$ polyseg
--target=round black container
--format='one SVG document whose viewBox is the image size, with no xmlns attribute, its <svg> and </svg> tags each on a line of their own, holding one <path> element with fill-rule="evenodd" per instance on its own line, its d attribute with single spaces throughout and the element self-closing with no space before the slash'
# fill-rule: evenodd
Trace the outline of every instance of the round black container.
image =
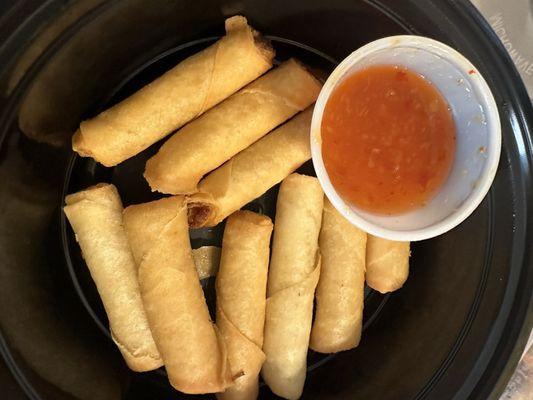
<svg viewBox="0 0 533 400">
<path fill-rule="evenodd" d="M 533 323 L 532 198 L 532 142 L 533 112 L 529 100 L 509 57 L 477 12 L 465 1 L 404 0 L 358 1 L 352 0 L 308 1 L 102 0 L 56 1 L 52 0 L 0 5 L 0 87 L 2 112 L 0 121 L 0 347 L 5 361 L 28 396 L 33 399 L 167 399 L 187 397 L 170 389 L 162 370 L 143 374 L 130 373 L 107 335 L 105 314 L 61 210 L 64 194 L 101 180 L 116 183 L 127 205 L 153 198 L 140 175 L 144 161 L 159 145 L 113 169 L 106 169 L 89 160 L 73 157 L 69 140 L 79 121 L 128 95 L 183 58 L 212 42 L 222 31 L 224 17 L 239 13 L 247 16 L 253 26 L 271 38 L 281 60 L 291 56 L 300 58 L 316 70 L 326 72 L 358 46 L 383 36 L 406 33 L 426 35 L 442 41 L 461 51 L 478 67 L 492 89 L 500 111 L 504 146 L 494 186 L 483 203 L 469 219 L 445 236 L 413 245 L 411 277 L 403 289 L 385 298 L 369 292 L 365 304 L 365 329 L 361 345 L 355 350 L 327 357 L 310 354 L 308 376 L 303 399 L 486 399 L 501 393 L 521 354 Z M 219 242 L 221 227 L 210 231 L 193 232 L 192 246 Z M 272 215 L 275 189 L 250 207 Z M 261 388 L 261 398 L 275 398 L 266 387 Z"/>
</svg>

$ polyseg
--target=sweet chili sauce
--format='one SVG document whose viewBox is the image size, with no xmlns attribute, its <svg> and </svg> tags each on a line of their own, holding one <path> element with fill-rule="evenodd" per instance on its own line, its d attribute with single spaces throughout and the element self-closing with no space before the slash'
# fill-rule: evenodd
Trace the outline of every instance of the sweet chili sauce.
<svg viewBox="0 0 533 400">
<path fill-rule="evenodd" d="M 365 68 L 349 76 L 336 87 L 329 98 L 323 114 L 321 131 L 323 160 L 332 184 L 343 198 L 362 209 L 375 213 L 388 215 L 402 213 L 422 206 L 434 196 L 449 174 L 454 159 L 456 129 L 450 109 L 445 99 L 433 84 L 420 75 L 406 68 L 392 65 L 381 65 Z"/>
</svg>

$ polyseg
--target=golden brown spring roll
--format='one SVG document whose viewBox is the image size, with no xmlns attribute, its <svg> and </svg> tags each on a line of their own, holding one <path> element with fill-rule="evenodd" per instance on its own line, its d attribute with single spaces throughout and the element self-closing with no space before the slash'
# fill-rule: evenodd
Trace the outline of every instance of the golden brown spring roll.
<svg viewBox="0 0 533 400">
<path fill-rule="evenodd" d="M 367 236 L 365 232 L 359 229 L 346 220 L 333 206 L 326 197 L 324 204 L 322 223 L 319 239 L 319 244 L 321 255 L 321 270 L 319 282 L 316 291 L 316 311 L 310 339 L 310 348 L 321 353 L 333 353 L 353 348 L 358 345 L 361 337 L 364 299 L 365 265 L 365 257 Z"/>
<path fill-rule="evenodd" d="M 380 238 L 369 234 L 367 242 L 366 263 L 366 282 L 368 286 L 382 293 L 394 291 L 402 287 L 408 276 L 409 270 L 410 242 L 398 242 Z"/>
<path fill-rule="evenodd" d="M 111 335 L 129 367 L 135 371 L 147 371 L 160 367 L 163 363 L 153 339 L 142 302 L 137 277 L 137 268 L 123 227 L 122 212 L 122 203 L 116 188 L 109 184 L 100 184 L 67 196 L 64 211 L 74 231 L 82 253 L 101 298 L 109 320 Z"/>
<path fill-rule="evenodd" d="M 289 60 L 250 84 L 214 108 L 181 129 L 166 142 L 155 156 L 148 160 L 144 175 L 153 190 L 165 193 L 180 194 L 188 194 L 196 192 L 198 183 L 202 176 L 216 168 L 236 154 L 246 148 L 274 128 L 313 103 L 317 98 L 321 85 L 301 64 L 294 60 Z"/>
<path fill-rule="evenodd" d="M 124 224 L 138 268 L 138 276 L 142 298 L 152 333 L 165 365 L 170 382 L 174 388 L 185 393 L 196 394 L 223 391 L 232 381 L 228 365 L 225 345 L 211 320 L 195 266 L 192 258 L 187 221 L 187 208 L 183 197 L 177 196 L 128 207 L 124 210 Z"/>
<path fill-rule="evenodd" d="M 227 345 L 229 362 L 233 376 L 237 376 L 234 386 L 230 387 L 223 393 L 216 395 L 220 400 L 255 400 L 258 395 L 258 376 L 265 358 L 262 351 L 266 296 L 266 290 L 269 260 L 270 238 L 273 226 L 271 220 L 266 216 L 247 211 L 238 211 L 228 218 L 224 231 L 221 263 L 216 282 L 217 302 L 217 325 Z"/>
<path fill-rule="evenodd" d="M 306 363 L 312 320 L 314 294 L 320 272 L 320 258 L 318 250 L 318 239 L 321 223 L 323 203 L 323 193 L 317 178 L 292 173 L 282 182 L 278 196 L 272 253 L 269 275 L 263 351 L 267 355 L 262 370 L 262 377 L 274 393 L 287 399 L 296 399 L 301 396 L 306 376 Z"/>
<path fill-rule="evenodd" d="M 226 20 L 226 35 L 210 47 L 188 58 L 125 100 L 100 114 L 92 119 L 82 122 L 72 141 L 73 149 L 82 156 L 91 157 L 106 166 L 113 166 L 135 155 L 220 102 L 271 68 L 274 52 L 268 43 L 261 39 L 242 16 L 236 16 Z"/>
<path fill-rule="evenodd" d="M 273 131 L 235 156 L 226 163 L 202 179 L 199 184 L 199 193 L 191 196 L 188 201 L 189 211 L 189 224 L 193 227 L 215 226 L 229 215 L 254 199 L 259 197 L 272 187 L 281 181 L 305 162 L 311 158 L 309 132 L 313 108 L 309 108 L 286 123 Z"/>
</svg>

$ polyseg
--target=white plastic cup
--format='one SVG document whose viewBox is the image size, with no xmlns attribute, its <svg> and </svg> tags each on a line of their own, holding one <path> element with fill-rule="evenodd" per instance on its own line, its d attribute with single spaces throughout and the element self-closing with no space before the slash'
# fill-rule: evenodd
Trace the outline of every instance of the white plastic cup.
<svg viewBox="0 0 533 400">
<path fill-rule="evenodd" d="M 379 39 L 358 49 L 341 62 L 329 77 L 323 87 L 315 105 L 311 128 L 311 146 L 314 168 L 325 193 L 337 210 L 354 225 L 371 234 L 391 240 L 406 241 L 424 240 L 443 234 L 458 225 L 474 211 L 488 192 L 497 170 L 501 149 L 501 126 L 497 107 L 489 87 L 477 69 L 461 54 L 445 44 L 426 37 L 403 35 Z M 456 127 L 456 149 L 455 158 L 449 176 L 437 193 L 425 206 L 405 213 L 389 216 L 374 214 L 359 208 L 343 199 L 332 185 L 322 159 L 321 136 L 322 115 L 330 94 L 344 78 L 359 70 L 370 66 L 383 64 L 403 66 L 422 75 L 438 89 L 450 106 Z"/>
</svg>

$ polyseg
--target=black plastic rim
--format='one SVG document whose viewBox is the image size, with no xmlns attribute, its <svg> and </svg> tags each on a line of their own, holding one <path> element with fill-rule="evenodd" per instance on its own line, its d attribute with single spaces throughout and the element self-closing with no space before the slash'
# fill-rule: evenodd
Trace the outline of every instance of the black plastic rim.
<svg viewBox="0 0 533 400">
<path fill-rule="evenodd" d="M 516 240 L 512 249 L 511 264 L 519 268 L 512 268 L 504 300 L 487 342 L 476 363 L 460 390 L 455 394 L 454 399 L 464 399 L 476 393 L 479 398 L 499 398 L 515 370 L 533 328 L 533 296 L 519 298 L 515 295 L 520 284 L 528 288 L 525 293 L 533 293 L 533 262 L 531 255 L 533 220 L 530 210 L 533 205 L 532 183 L 533 179 L 533 107 L 519 74 L 498 37 L 480 13 L 469 1 L 455 0 L 447 2 L 428 3 L 427 8 L 433 7 L 432 12 L 454 19 L 455 24 L 464 27 L 462 33 L 470 39 L 479 53 L 483 52 L 490 58 L 494 72 L 500 79 L 502 93 L 506 94 L 505 103 L 507 114 L 500 117 L 510 119 L 515 133 L 522 131 L 522 135 L 515 134 L 520 160 L 513 160 L 521 174 L 513 174 L 517 180 L 513 183 L 519 187 L 518 193 L 522 194 L 515 205 L 517 212 L 523 218 L 517 218 L 515 228 Z M 380 0 L 366 0 L 416 34 L 416 29 L 404 20 Z M 426 395 L 454 356 L 450 354 L 431 380 L 416 398 L 421 399 Z M 469 313 L 470 321 L 475 314 L 485 285 L 482 279 L 477 290 L 477 297 Z M 468 320 L 461 334 L 458 338 L 454 350 L 459 347 L 468 327 Z M 523 324 L 516 324 L 517 319 Z"/>
<path fill-rule="evenodd" d="M 85 265 L 77 266 L 71 254 L 79 253 L 79 248 L 73 237 L 73 233 L 63 212 L 58 214 L 62 245 L 67 269 L 76 292 L 86 311 L 102 333 L 111 341 L 111 335 L 104 316 L 100 315 L 85 293 L 83 285 L 83 277 L 78 276 L 80 267 L 85 269 Z M 117 98 L 123 98 L 120 93 L 128 83 L 143 71 L 167 57 L 177 54 L 184 50 L 202 48 L 216 41 L 220 37 L 210 37 L 196 40 L 176 46 L 158 55 L 132 71 L 117 85 L 110 92 L 102 102 L 102 110 L 117 102 Z M 275 48 L 283 47 L 286 52 L 303 51 L 310 57 L 325 63 L 330 71 L 338 65 L 338 61 L 326 54 L 302 43 L 276 36 L 265 35 L 266 39 L 270 40 Z M 68 194 L 77 190 L 71 187 L 71 182 L 74 171 L 85 166 L 91 171 L 100 170 L 110 172 L 115 168 L 106 168 L 98 165 L 92 160 L 80 157 L 75 153 L 73 153 L 66 170 L 59 207 L 65 203 L 64 199 Z M 389 299 L 390 294 L 383 295 L 365 286 L 365 306 L 363 332 L 376 320 Z M 307 372 L 311 372 L 336 357 L 336 354 L 319 354 L 311 351 L 311 355 L 308 361 Z M 163 368 L 158 368 L 153 374 L 163 378 L 158 384 L 166 384 L 167 374 Z M 213 289 L 212 284 L 206 280 L 201 284 L 208 293 Z M 244 207 L 258 207 L 257 212 L 263 213 L 262 206 L 257 203 L 252 202 L 252 204 Z M 86 187 L 97 183 L 102 180 L 99 178 L 89 182 L 83 182 Z M 310 162 L 302 166 L 306 174 L 315 173 L 309 170 Z M 212 294 L 206 294 L 206 299 L 215 296 L 213 292 Z M 275 59 L 274 64 L 279 64 L 282 60 Z M 264 382 L 260 382 L 260 387 L 265 386 Z"/>
<path fill-rule="evenodd" d="M 476 365 L 466 379 L 461 389 L 455 394 L 454 399 L 464 399 L 476 393 L 479 398 L 499 398 L 515 370 L 533 328 L 533 298 L 529 296 L 517 297 L 516 293 L 520 284 L 528 288 L 525 293 L 533 293 L 533 261 L 531 257 L 533 218 L 528 211 L 533 205 L 532 183 L 533 147 L 533 107 L 518 72 L 499 39 L 480 13 L 469 1 L 454 0 L 446 2 L 427 3 L 428 8 L 433 7 L 432 12 L 454 19 L 455 24 L 464 27 L 463 33 L 475 45 L 475 49 L 491 59 L 493 72 L 499 76 L 501 85 L 500 90 L 506 95 L 505 103 L 507 114 L 500 117 L 510 119 L 515 133 L 520 159 L 514 161 L 520 174 L 513 174 L 517 180 L 513 183 L 519 187 L 518 193 L 522 194 L 515 205 L 517 212 L 522 218 L 517 218 L 515 228 L 516 239 L 512 251 L 511 262 L 513 266 L 506 292 L 505 298 L 482 353 L 478 357 Z M 374 5 L 392 18 L 397 20 L 412 31 L 417 31 L 405 21 L 399 18 L 395 12 L 378 0 L 367 1 Z M 470 317 L 474 317 L 484 286 L 482 279 L 477 290 L 478 295 L 470 311 Z M 451 360 L 449 356 L 431 380 L 435 381 Z M 423 398 L 431 389 L 432 384 L 428 383 L 417 399 Z M 460 347 L 463 334 L 458 338 L 454 348 Z M 517 319 L 523 324 L 516 324 Z"/>
<path fill-rule="evenodd" d="M 523 217 L 516 224 L 516 240 L 512 252 L 512 270 L 503 303 L 483 352 L 479 355 L 476 369 L 466 379 L 462 387 L 454 398 L 464 399 L 473 394 L 478 398 L 496 398 L 503 390 L 518 362 L 533 326 L 533 299 L 529 296 L 516 297 L 519 286 L 526 294 L 533 292 L 533 264 L 530 247 L 533 230 L 533 218 L 528 210 L 533 204 L 533 168 L 533 111 L 529 97 L 513 64 L 500 41 L 481 15 L 468 1 L 452 0 L 438 5 L 428 2 L 428 7 L 434 7 L 434 12 L 453 19 L 465 27 L 464 35 L 476 43 L 477 51 L 492 62 L 491 68 L 499 75 L 501 82 L 501 92 L 505 98 L 507 114 L 501 116 L 510 120 L 515 132 L 517 152 L 521 155 L 519 160 L 515 160 L 513 165 L 519 173 L 515 174 L 517 191 L 522 196 L 517 199 L 516 209 Z M 7 132 L 3 129 L 16 111 L 16 105 L 34 76 L 49 57 L 67 40 L 71 33 L 90 21 L 114 2 L 109 2 L 95 8 L 63 32 L 32 65 L 9 98 L 2 106 L 3 110 L 0 120 L 0 146 Z M 51 0 L 46 2 L 30 16 L 24 16 L 25 21 L 20 26 L 0 29 L 0 37 L 5 36 L 4 44 L 0 48 L 0 55 L 5 59 L 14 59 L 17 52 L 24 48 L 31 35 L 27 35 L 33 24 L 40 25 L 57 12 L 64 2 Z M 39 398 L 14 361 L 5 341 L 0 334 L 0 350 L 13 374 L 30 399 Z M 414 33 L 418 32 L 412 25 L 398 16 L 391 7 L 378 0 L 365 0 Z M 8 17 L 18 14 L 16 4 L 0 19 L 1 23 Z M 422 399 L 431 389 L 429 384 L 416 398 Z M 446 361 L 431 380 L 438 380 L 440 371 L 446 368 Z M 469 315 L 475 315 L 476 307 L 474 303 Z M 9 65 L 4 65 L 0 75 L 9 69 Z M 483 290 L 483 280 L 478 288 L 480 294 Z M 460 348 L 461 340 L 459 336 L 456 345 Z M 502 338 L 502 332 L 506 332 L 506 337 Z"/>
</svg>

